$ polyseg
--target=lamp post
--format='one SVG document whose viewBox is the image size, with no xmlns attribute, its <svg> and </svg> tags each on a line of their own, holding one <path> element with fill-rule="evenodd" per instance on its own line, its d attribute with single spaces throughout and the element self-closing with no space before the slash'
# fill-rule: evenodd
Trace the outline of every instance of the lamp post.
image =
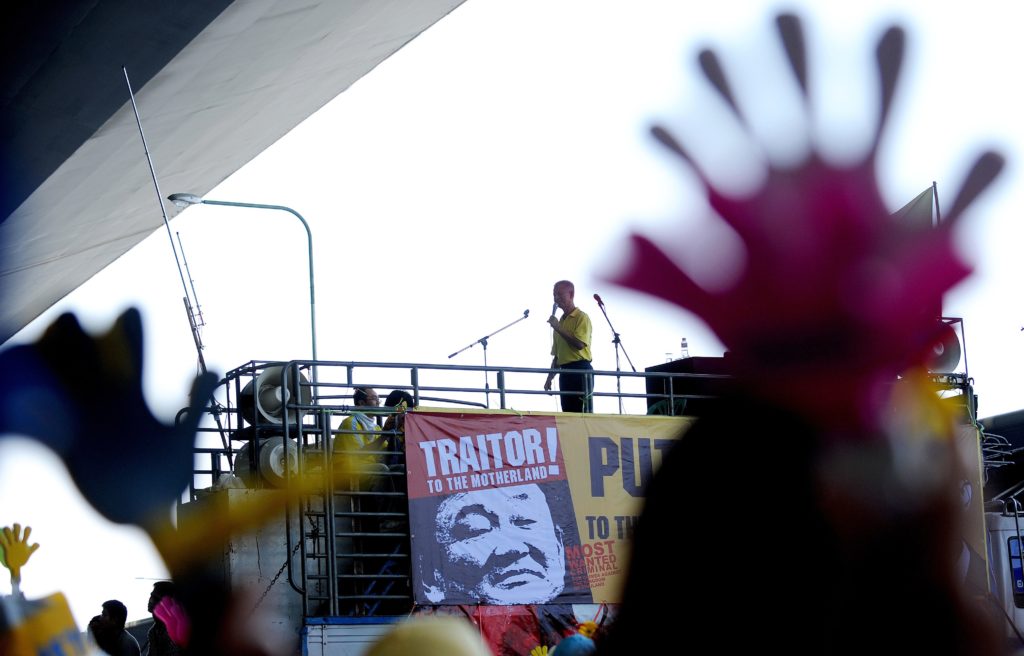
<svg viewBox="0 0 1024 656">
<path fill-rule="evenodd" d="M 306 232 L 308 245 L 308 254 L 310 302 L 310 310 L 312 353 L 313 361 L 317 360 L 314 278 L 313 251 L 313 246 L 311 230 L 306 220 L 295 210 L 286 206 L 213 200 L 205 199 L 191 193 L 175 193 L 168 196 L 168 200 L 172 201 L 176 206 L 181 207 L 200 204 L 285 211 L 295 216 L 301 221 Z M 316 384 L 316 366 L 312 370 L 312 381 Z"/>
</svg>

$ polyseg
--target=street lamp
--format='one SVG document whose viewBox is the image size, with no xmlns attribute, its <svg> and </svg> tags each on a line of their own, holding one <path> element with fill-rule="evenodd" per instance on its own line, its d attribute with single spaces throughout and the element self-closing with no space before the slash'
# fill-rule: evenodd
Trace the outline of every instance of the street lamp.
<svg viewBox="0 0 1024 656">
<path fill-rule="evenodd" d="M 302 223 L 306 232 L 308 244 L 308 254 L 310 302 L 310 313 L 312 344 L 312 359 L 317 362 L 315 303 L 314 280 L 313 249 L 311 230 L 306 220 L 295 210 L 285 206 L 213 200 L 205 199 L 191 193 L 175 193 L 168 196 L 168 200 L 172 201 L 179 208 L 200 204 L 285 211 L 297 217 Z M 314 365 L 312 373 L 313 382 L 316 383 L 316 368 Z"/>
</svg>

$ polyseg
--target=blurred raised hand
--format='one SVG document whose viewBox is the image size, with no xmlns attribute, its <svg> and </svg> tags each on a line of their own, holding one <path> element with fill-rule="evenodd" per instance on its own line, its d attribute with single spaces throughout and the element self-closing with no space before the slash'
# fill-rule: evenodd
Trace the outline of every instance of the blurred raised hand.
<svg viewBox="0 0 1024 656">
<path fill-rule="evenodd" d="M 21 569 L 27 562 L 31 556 L 39 547 L 38 542 L 29 546 L 28 542 L 31 534 L 31 527 L 25 526 L 23 535 L 21 525 L 16 523 L 11 527 L 4 527 L 0 532 L 0 549 L 4 553 L 3 564 L 10 572 L 12 581 L 21 582 Z"/>
<path fill-rule="evenodd" d="M 735 180 L 722 178 L 749 163 L 749 152 L 712 181 L 697 157 L 665 128 L 655 127 L 652 134 L 698 175 L 711 211 L 738 239 L 741 247 L 720 252 L 708 233 L 680 235 L 680 244 L 633 235 L 631 263 L 614 281 L 685 307 L 706 321 L 729 350 L 737 384 L 675 442 L 645 492 L 644 509 L 635 533 L 622 603 L 601 649 L 608 655 L 662 650 L 664 628 L 681 622 L 676 609 L 659 602 L 662 590 L 680 590 L 700 602 L 687 611 L 681 647 L 726 650 L 745 643 L 727 609 L 751 581 L 750 570 L 707 565 L 744 561 L 751 547 L 746 540 L 677 540 L 679 523 L 698 526 L 709 535 L 725 535 L 735 523 L 734 508 L 743 518 L 744 536 L 772 536 L 756 540 L 758 589 L 787 592 L 785 605 L 766 603 L 744 618 L 745 635 L 757 636 L 750 648 L 806 653 L 863 654 L 882 649 L 890 653 L 998 654 L 1006 633 L 957 587 L 954 569 L 962 543 L 957 527 L 960 472 L 953 439 L 955 423 L 921 366 L 935 341 L 941 295 L 971 270 L 954 249 L 952 231 L 969 205 L 999 175 L 1004 159 L 992 151 L 977 156 L 939 227 L 897 221 L 883 201 L 875 171 L 879 145 L 903 60 L 904 31 L 896 26 L 884 32 L 874 48 L 879 88 L 878 124 L 864 157 L 850 165 L 828 162 L 814 144 L 803 159 L 782 165 L 769 156 L 769 144 L 751 135 L 753 122 L 742 106 L 719 58 L 711 49 L 699 52 L 698 65 L 755 152 L 763 153 L 764 175 L 759 188 L 740 194 Z M 811 106 L 802 25 L 794 15 L 781 15 L 774 24 L 803 110 L 793 142 L 810 135 Z M 721 269 L 738 252 L 729 273 L 702 285 L 699 265 L 682 254 L 700 252 Z M 751 112 L 778 101 L 779 85 L 760 84 Z M 672 544 L 673 567 L 663 563 L 665 544 Z"/>
<path fill-rule="evenodd" d="M 163 622 L 172 641 L 180 647 L 188 647 L 191 630 L 191 623 L 183 607 L 172 597 L 168 595 L 162 598 L 153 611 L 154 615 Z"/>
<path fill-rule="evenodd" d="M 186 413 L 176 425 L 166 425 L 153 416 L 146 403 L 142 390 L 143 344 L 141 317 L 136 309 L 125 311 L 107 333 L 94 337 L 84 332 L 73 314 L 61 315 L 36 343 L 13 347 L 0 353 L 0 433 L 13 433 L 35 438 L 53 449 L 63 460 L 79 490 L 98 512 L 114 522 L 142 525 L 164 521 L 169 507 L 191 479 L 193 441 L 202 409 L 211 396 L 218 378 L 213 374 L 200 375 L 193 384 Z"/>
<path fill-rule="evenodd" d="M 662 126 L 652 128 L 653 135 L 697 174 L 713 211 L 742 241 L 743 255 L 730 284 L 710 291 L 693 277 L 671 242 L 660 245 L 638 234 L 632 237 L 632 257 L 626 269 L 612 279 L 617 283 L 661 298 L 690 310 L 706 321 L 734 356 L 735 366 L 753 392 L 812 418 L 818 424 L 873 431 L 883 419 L 879 408 L 863 408 L 862 400 L 880 397 L 874 392 L 929 354 L 938 327 L 934 313 L 943 293 L 971 271 L 955 251 L 951 232 L 968 205 L 995 179 L 1003 165 L 1003 156 L 987 151 L 976 158 L 941 225 L 933 229 L 895 221 L 883 201 L 875 172 L 879 143 L 892 102 L 904 55 L 904 30 L 894 26 L 883 33 L 875 49 L 880 102 L 878 124 L 865 158 L 849 166 L 830 163 L 813 148 L 802 162 L 794 166 L 767 161 L 764 182 L 756 192 L 738 196 L 713 183 L 687 148 Z M 781 43 L 803 105 L 811 110 L 803 30 L 797 16 L 783 14 L 775 20 Z M 704 50 L 697 56 L 700 69 L 742 127 L 749 133 L 751 125 L 714 50 Z M 680 235 L 680 242 L 706 240 L 702 234 Z M 766 153 L 768 149 L 751 135 L 754 150 Z"/>
</svg>

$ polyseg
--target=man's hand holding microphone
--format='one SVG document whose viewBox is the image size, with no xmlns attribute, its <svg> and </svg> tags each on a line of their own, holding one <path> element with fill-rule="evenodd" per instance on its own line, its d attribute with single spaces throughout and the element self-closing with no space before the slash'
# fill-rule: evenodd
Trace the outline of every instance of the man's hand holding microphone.
<svg viewBox="0 0 1024 656">
<path fill-rule="evenodd" d="M 558 304 L 553 302 L 551 314 L 548 320 L 548 324 L 557 331 L 559 324 L 559 320 L 555 317 L 555 313 L 558 308 Z M 550 372 L 547 377 L 544 387 L 544 391 L 551 391 L 553 379 L 554 379 L 554 372 Z"/>
</svg>

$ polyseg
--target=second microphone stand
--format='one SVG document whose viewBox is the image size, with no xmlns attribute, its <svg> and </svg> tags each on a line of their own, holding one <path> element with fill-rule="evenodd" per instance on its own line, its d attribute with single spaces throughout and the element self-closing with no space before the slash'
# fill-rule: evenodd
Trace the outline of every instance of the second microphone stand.
<svg viewBox="0 0 1024 656">
<path fill-rule="evenodd" d="M 626 358 L 633 372 L 636 373 L 636 369 L 621 342 L 620 334 L 616 332 L 607 314 L 603 301 L 598 299 L 598 304 L 613 334 L 613 343 L 615 347 L 616 375 L 616 384 L 620 416 L 623 412 L 623 401 L 621 389 L 621 376 L 620 357 L 619 352 L 621 347 L 622 353 Z"/>
<path fill-rule="evenodd" d="M 497 334 L 528 317 L 529 309 L 523 311 L 523 316 L 473 342 L 461 349 L 449 355 L 448 358 L 450 359 L 474 346 L 478 343 L 482 345 L 484 357 L 485 393 L 486 407 L 489 408 L 489 373 L 487 369 L 488 364 L 487 359 L 487 353 L 488 339 Z"/>
</svg>

